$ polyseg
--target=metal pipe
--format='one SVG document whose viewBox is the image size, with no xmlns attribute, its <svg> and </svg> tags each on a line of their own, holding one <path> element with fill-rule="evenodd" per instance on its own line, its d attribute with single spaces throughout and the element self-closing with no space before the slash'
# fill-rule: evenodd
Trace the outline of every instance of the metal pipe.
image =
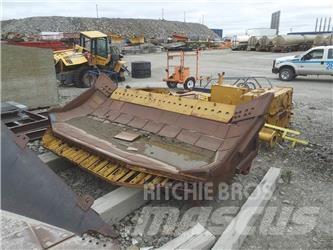
<svg viewBox="0 0 333 250">
<path fill-rule="evenodd" d="M 277 132 L 272 129 L 264 128 L 262 128 L 259 133 L 259 139 L 268 143 L 272 148 L 276 143 L 278 135 Z"/>
<path fill-rule="evenodd" d="M 199 51 L 197 48 L 196 53 L 196 79 L 197 81 L 199 77 L 198 76 L 199 59 Z"/>
</svg>

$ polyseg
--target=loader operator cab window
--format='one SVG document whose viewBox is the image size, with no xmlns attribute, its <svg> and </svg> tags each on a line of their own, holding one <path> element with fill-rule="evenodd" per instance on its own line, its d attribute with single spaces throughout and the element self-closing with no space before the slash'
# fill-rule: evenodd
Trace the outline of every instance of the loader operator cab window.
<svg viewBox="0 0 333 250">
<path fill-rule="evenodd" d="M 317 49 L 310 51 L 310 52 L 303 56 L 303 60 L 312 60 L 310 59 L 318 60 L 322 59 L 324 54 L 324 50 L 322 49 Z"/>
<path fill-rule="evenodd" d="M 100 38 L 94 39 L 93 48 L 94 46 L 93 51 L 94 51 L 96 55 L 106 58 L 108 57 L 108 42 L 106 37 L 102 37 L 104 38 Z"/>
<path fill-rule="evenodd" d="M 80 46 L 84 48 L 85 50 L 90 51 L 91 51 L 91 39 L 88 38 L 84 36 L 81 36 L 80 39 Z"/>
</svg>

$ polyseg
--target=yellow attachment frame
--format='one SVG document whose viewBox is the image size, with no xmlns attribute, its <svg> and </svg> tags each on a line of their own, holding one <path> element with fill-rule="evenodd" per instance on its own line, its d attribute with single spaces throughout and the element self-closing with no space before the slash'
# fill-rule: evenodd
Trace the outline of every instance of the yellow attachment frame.
<svg viewBox="0 0 333 250">
<path fill-rule="evenodd" d="M 291 136 L 292 135 L 298 135 L 302 134 L 298 131 L 293 130 L 277 126 L 266 123 L 265 124 L 264 128 L 269 129 L 276 131 L 278 137 L 282 138 L 284 140 L 290 141 L 291 143 L 291 147 L 293 147 L 297 144 L 296 143 L 304 145 L 308 145 L 309 143 L 308 141 L 299 139 Z"/>
</svg>

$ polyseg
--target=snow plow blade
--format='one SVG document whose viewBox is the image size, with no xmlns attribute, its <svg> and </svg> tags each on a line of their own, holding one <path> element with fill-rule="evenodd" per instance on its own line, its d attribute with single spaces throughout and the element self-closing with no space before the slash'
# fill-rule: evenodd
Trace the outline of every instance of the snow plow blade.
<svg viewBox="0 0 333 250">
<path fill-rule="evenodd" d="M 102 74 L 94 86 L 63 107 L 55 109 L 49 111 L 51 127 L 42 139 L 44 147 L 73 162 L 87 171 L 105 180 L 118 185 L 140 187 L 146 184 L 164 186 L 171 183 L 180 182 L 212 182 L 216 184 L 223 182 L 230 183 L 235 173 L 247 174 L 258 149 L 258 132 L 263 127 L 267 110 L 273 98 L 273 94 L 269 93 L 261 96 L 247 103 L 237 106 L 144 91 L 142 90 L 117 88 L 110 79 Z"/>
</svg>

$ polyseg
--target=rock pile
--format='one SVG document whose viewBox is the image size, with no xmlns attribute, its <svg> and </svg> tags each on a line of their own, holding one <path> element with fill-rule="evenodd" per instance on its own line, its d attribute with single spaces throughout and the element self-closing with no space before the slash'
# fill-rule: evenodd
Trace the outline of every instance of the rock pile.
<svg viewBox="0 0 333 250">
<path fill-rule="evenodd" d="M 192 39 L 205 39 L 217 37 L 207 26 L 197 23 L 187 23 L 175 21 L 156 20 L 148 19 L 142 19 L 98 18 L 65 17 L 51 16 L 49 17 L 34 17 L 1 21 L 2 33 L 12 32 L 16 32 L 24 34 L 37 34 L 41 32 L 77 32 L 85 30 L 99 30 L 103 32 L 110 32 L 129 37 L 136 35 L 143 35 L 147 38 L 154 38 L 165 39 L 173 33 L 185 34 Z"/>
</svg>

